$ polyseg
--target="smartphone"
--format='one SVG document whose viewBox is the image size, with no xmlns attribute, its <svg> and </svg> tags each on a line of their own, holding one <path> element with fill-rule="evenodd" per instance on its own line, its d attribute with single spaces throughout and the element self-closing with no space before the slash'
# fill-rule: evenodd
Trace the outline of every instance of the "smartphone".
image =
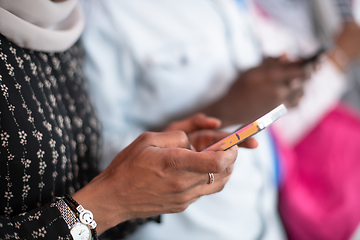
<svg viewBox="0 0 360 240">
<path fill-rule="evenodd" d="M 301 64 L 303 65 L 310 64 L 316 62 L 319 58 L 326 50 L 326 48 L 322 48 L 320 49 L 314 54 L 308 57 L 304 58 L 301 59 Z"/>
<path fill-rule="evenodd" d="M 207 148 L 202 151 L 211 150 L 226 150 L 254 135 L 269 126 L 286 113 L 287 111 L 286 107 L 282 104 L 277 107 L 268 113 L 256 120 L 249 124 L 241 126 L 240 128 L 230 135 Z"/>
</svg>

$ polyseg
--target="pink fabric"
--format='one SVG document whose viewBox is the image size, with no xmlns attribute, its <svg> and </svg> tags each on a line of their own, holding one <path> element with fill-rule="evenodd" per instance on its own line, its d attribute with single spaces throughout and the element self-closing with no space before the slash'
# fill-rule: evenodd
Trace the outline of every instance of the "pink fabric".
<svg viewBox="0 0 360 240">
<path fill-rule="evenodd" d="M 322 120 L 320 124 L 304 139 L 293 149 L 288 148 L 283 142 L 278 144 L 281 150 L 280 158 L 285 170 L 285 175 L 279 198 L 279 208 L 289 240 L 348 240 L 360 222 L 360 118 L 347 106 L 340 104 Z"/>
</svg>

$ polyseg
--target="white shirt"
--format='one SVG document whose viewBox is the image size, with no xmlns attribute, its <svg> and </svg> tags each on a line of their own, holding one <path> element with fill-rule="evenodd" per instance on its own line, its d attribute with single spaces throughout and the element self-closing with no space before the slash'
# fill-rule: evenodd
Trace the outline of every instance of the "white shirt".
<svg viewBox="0 0 360 240">
<path fill-rule="evenodd" d="M 162 0 L 150 1 L 141 0 L 129 1 L 108 0 L 104 1 L 93 1 L 89 13 L 88 25 L 85 29 L 83 40 L 88 60 L 85 66 L 86 76 L 90 82 L 90 90 L 103 122 L 105 147 L 104 158 L 106 167 L 117 153 L 131 142 L 141 133 L 150 127 L 160 126 L 176 115 L 192 111 L 217 99 L 227 91 L 235 76 L 235 68 L 244 69 L 257 64 L 260 60 L 260 54 L 250 37 L 245 18 L 241 19 L 237 7 L 231 0 L 219 1 L 200 0 L 168 1 Z"/>
<path fill-rule="evenodd" d="M 220 98 L 228 90 L 235 78 L 236 70 L 244 70 L 259 63 L 261 54 L 252 38 L 245 14 L 239 14 L 240 10 L 232 0 L 172 0 L 133 0 L 129 1 L 113 0 L 93 1 L 93 9 L 88 12 L 89 24 L 84 33 L 83 40 L 88 59 L 85 69 L 86 75 L 90 83 L 90 90 L 103 122 L 104 138 L 104 168 L 118 152 L 148 128 L 161 125 L 176 115 L 193 111 Z M 149 223 L 134 235 L 133 239 L 225 239 L 283 239 L 283 234 L 276 210 L 277 195 L 271 141 L 265 132 L 259 135 L 261 147 L 256 150 L 241 150 L 233 173 L 224 190 L 217 194 L 203 197 L 182 213 L 165 215 L 160 225 Z"/>
</svg>

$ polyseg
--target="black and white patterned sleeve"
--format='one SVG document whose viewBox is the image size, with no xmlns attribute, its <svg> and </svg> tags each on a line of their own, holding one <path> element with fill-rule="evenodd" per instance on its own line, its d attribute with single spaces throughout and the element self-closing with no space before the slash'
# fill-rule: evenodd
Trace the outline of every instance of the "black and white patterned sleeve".
<svg viewBox="0 0 360 240">
<path fill-rule="evenodd" d="M 72 239 L 68 228 L 59 211 L 55 205 L 55 202 L 51 202 L 40 207 L 24 213 L 12 217 L 0 216 L 0 239 L 49 239 L 53 240 Z"/>
<path fill-rule="evenodd" d="M 96 163 L 100 149 L 98 124 L 86 94 L 85 84 L 82 77 L 81 62 L 81 48 L 77 44 L 67 51 L 62 53 L 46 53 L 31 51 L 17 46 L 0 34 L 0 240 L 11 239 L 72 239 L 68 228 L 54 202 L 57 196 L 62 196 L 73 193 L 82 187 L 97 174 Z"/>
</svg>

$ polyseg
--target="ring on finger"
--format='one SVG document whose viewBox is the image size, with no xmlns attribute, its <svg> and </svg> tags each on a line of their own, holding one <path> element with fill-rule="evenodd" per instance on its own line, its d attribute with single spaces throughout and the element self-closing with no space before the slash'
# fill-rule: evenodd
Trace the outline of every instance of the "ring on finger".
<svg viewBox="0 0 360 240">
<path fill-rule="evenodd" d="M 212 173 L 208 173 L 209 177 L 209 181 L 208 184 L 213 184 L 214 182 L 214 174 Z"/>
</svg>

